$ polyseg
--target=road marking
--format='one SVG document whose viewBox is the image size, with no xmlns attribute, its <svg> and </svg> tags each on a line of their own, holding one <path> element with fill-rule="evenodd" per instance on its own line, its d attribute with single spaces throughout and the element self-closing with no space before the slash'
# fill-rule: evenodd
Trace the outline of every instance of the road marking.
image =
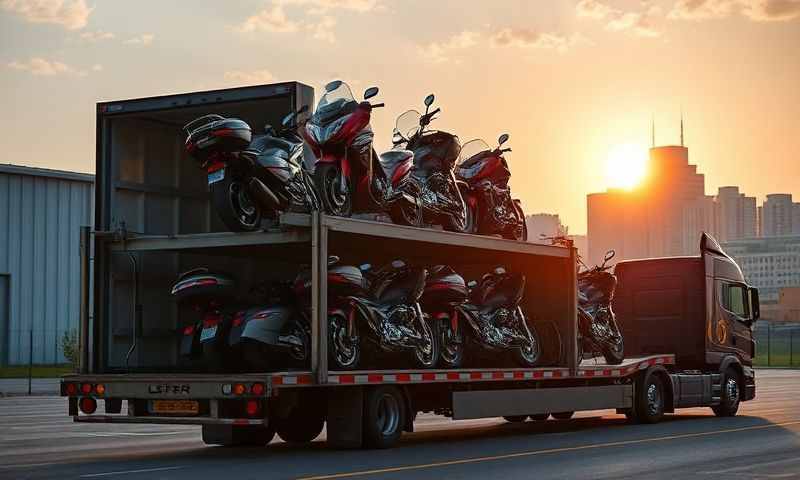
<svg viewBox="0 0 800 480">
<path fill-rule="evenodd" d="M 715 435 L 796 425 L 800 425 L 800 420 L 780 423 L 736 428 L 659 437 L 584 445 L 572 447 L 565 447 L 521 452 L 491 456 L 470 458 L 424 464 L 401 466 L 359 471 L 316 476 L 302 477 L 298 480 L 323 480 L 390 473 L 443 467 L 457 465 L 486 462 L 517 458 L 576 451 L 623 446 L 672 440 Z"/>
<path fill-rule="evenodd" d="M 104 437 L 131 436 L 148 436 L 169 435 L 173 435 L 185 433 L 189 432 L 194 433 L 193 431 L 187 430 L 181 431 L 155 432 L 110 432 L 106 433 L 100 432 L 88 432 L 83 434 L 87 436 Z"/>
<path fill-rule="evenodd" d="M 780 465 L 788 463 L 795 463 L 800 462 L 800 458 L 788 458 L 790 459 L 785 459 L 767 462 L 758 463 L 718 470 L 713 471 L 701 472 L 699 473 L 706 474 L 721 474 L 728 473 L 751 470 L 756 468 L 768 466 L 773 466 Z"/>
<path fill-rule="evenodd" d="M 81 475 L 80 478 L 88 478 L 108 476 L 115 475 L 121 475 L 137 473 L 145 473 L 154 472 L 175 470 L 185 468 L 185 466 L 173 466 L 171 467 L 164 467 L 144 469 L 133 470 L 119 471 L 98 473 L 88 474 Z"/>
</svg>

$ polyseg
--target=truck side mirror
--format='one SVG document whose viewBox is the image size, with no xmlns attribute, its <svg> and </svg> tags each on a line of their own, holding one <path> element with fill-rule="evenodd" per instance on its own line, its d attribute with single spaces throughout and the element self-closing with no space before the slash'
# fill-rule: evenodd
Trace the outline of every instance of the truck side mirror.
<svg viewBox="0 0 800 480">
<path fill-rule="evenodd" d="M 757 321 L 760 317 L 760 305 L 759 298 L 758 289 L 754 287 L 749 288 L 750 293 L 751 313 L 751 317 L 753 322 Z"/>
</svg>

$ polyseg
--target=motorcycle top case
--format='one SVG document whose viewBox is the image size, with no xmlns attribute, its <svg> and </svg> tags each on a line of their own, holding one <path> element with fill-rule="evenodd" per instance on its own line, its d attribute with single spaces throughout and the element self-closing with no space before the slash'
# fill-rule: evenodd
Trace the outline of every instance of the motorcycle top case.
<svg viewBox="0 0 800 480">
<path fill-rule="evenodd" d="M 207 115 L 187 124 L 184 128 L 188 135 L 185 144 L 187 152 L 201 161 L 206 161 L 211 155 L 221 153 L 228 153 L 240 151 L 248 147 L 252 139 L 252 129 L 245 121 L 234 118 L 227 118 L 217 115 Z"/>
<path fill-rule="evenodd" d="M 204 304 L 211 305 L 220 305 L 234 298 L 236 294 L 236 285 L 234 280 L 230 276 L 223 274 L 210 272 L 206 269 L 197 269 L 182 274 L 172 288 L 171 294 L 179 302 L 195 303 L 199 306 Z"/>
</svg>

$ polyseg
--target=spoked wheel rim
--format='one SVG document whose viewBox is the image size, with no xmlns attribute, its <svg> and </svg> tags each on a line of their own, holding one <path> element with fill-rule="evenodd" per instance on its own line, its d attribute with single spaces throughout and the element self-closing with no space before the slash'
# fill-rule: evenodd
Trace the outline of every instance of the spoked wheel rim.
<svg viewBox="0 0 800 480">
<path fill-rule="evenodd" d="M 460 364 L 463 353 L 463 334 L 461 329 L 454 332 L 450 325 L 445 323 L 441 326 L 440 333 L 441 331 L 440 338 L 441 358 L 444 363 L 451 366 Z"/>
<path fill-rule="evenodd" d="M 649 415 L 654 416 L 658 415 L 662 408 L 662 402 L 663 402 L 661 390 L 658 385 L 654 383 L 649 383 L 647 390 L 647 408 Z"/>
<path fill-rule="evenodd" d="M 346 320 L 340 316 L 334 316 L 331 321 L 330 327 L 331 331 L 331 341 L 333 348 L 333 354 L 334 360 L 339 368 L 350 368 L 357 362 L 359 351 L 359 340 L 357 335 L 351 336 L 348 333 L 348 326 Z"/>
<path fill-rule="evenodd" d="M 249 228 L 255 227 L 259 218 L 257 206 L 253 203 L 248 194 L 244 185 L 240 181 L 235 181 L 230 183 L 228 190 L 229 201 L 235 214 L 242 225 Z"/>
<path fill-rule="evenodd" d="M 434 365 L 436 360 L 435 344 L 434 335 L 428 322 L 423 319 L 420 319 L 422 330 L 423 344 L 414 349 L 415 356 L 420 365 L 424 367 L 429 367 Z"/>
<path fill-rule="evenodd" d="M 400 418 L 400 406 L 395 396 L 388 394 L 382 394 L 378 401 L 376 420 L 376 426 L 378 431 L 384 436 L 391 436 L 396 432 L 399 426 Z"/>
<path fill-rule="evenodd" d="M 525 317 L 521 317 L 520 321 L 522 324 L 524 333 L 526 334 L 527 342 L 523 345 L 519 347 L 519 353 L 521 358 L 528 364 L 533 365 L 537 363 L 541 356 L 541 345 L 536 335 L 534 335 L 526 321 Z"/>
<path fill-rule="evenodd" d="M 349 185 L 346 179 L 343 181 L 341 177 L 341 172 L 336 168 L 330 168 L 326 170 L 324 180 L 324 191 L 320 193 L 325 196 L 326 203 L 330 208 L 332 213 L 336 215 L 344 215 L 349 213 L 349 204 L 351 196 Z"/>
</svg>

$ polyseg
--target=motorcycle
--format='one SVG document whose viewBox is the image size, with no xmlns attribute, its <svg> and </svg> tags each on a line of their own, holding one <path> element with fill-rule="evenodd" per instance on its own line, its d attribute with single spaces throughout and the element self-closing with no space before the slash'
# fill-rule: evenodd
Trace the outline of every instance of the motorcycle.
<svg viewBox="0 0 800 480">
<path fill-rule="evenodd" d="M 427 369 L 436 367 L 439 356 L 439 343 L 418 302 L 425 287 L 427 271 L 421 268 L 411 268 L 401 260 L 395 260 L 380 269 L 374 269 L 369 263 L 359 267 L 369 282 L 369 296 L 352 295 L 348 297 L 358 317 L 367 324 L 366 337 L 379 352 L 396 352 L 413 351 L 415 366 Z"/>
<path fill-rule="evenodd" d="M 266 124 L 263 134 L 253 136 L 250 126 L 242 120 L 214 115 L 206 115 L 187 124 L 184 129 L 187 134 L 186 149 L 200 163 L 200 167 L 206 170 L 214 208 L 226 227 L 232 231 L 251 231 L 259 228 L 264 217 L 275 219 L 279 213 L 290 210 L 305 212 L 319 209 L 319 202 L 313 184 L 313 180 L 303 163 L 303 140 L 297 133 L 297 117 L 308 110 L 308 105 L 285 116 L 278 130 Z"/>
<path fill-rule="evenodd" d="M 608 271 L 611 267 L 606 264 L 616 255 L 613 249 L 606 253 L 602 264 L 593 268 L 584 270 L 578 274 L 578 304 L 579 330 L 580 336 L 578 358 L 579 364 L 583 357 L 583 352 L 601 352 L 607 364 L 620 364 L 624 359 L 624 343 L 611 304 L 617 284 L 616 276 Z"/>
<path fill-rule="evenodd" d="M 442 131 L 425 131 L 440 109 L 430 110 L 435 98 L 432 94 L 425 98 L 424 103 L 426 107 L 425 115 L 411 109 L 398 117 L 395 130 L 395 148 L 400 147 L 413 152 L 413 168 L 410 175 L 402 179 L 387 196 L 387 208 L 394 223 L 417 226 L 440 225 L 447 230 L 461 232 L 465 231 L 467 217 L 466 206 L 454 174 L 454 165 L 459 155 L 461 147 L 458 136 Z"/>
<path fill-rule="evenodd" d="M 463 364 L 464 354 L 464 336 L 460 326 L 457 308 L 468 300 L 469 290 L 463 277 L 454 271 L 451 267 L 444 265 L 436 265 L 430 269 L 420 303 L 424 312 L 432 321 L 434 333 L 440 342 L 440 359 L 446 368 L 459 368 Z"/>
<path fill-rule="evenodd" d="M 480 281 L 471 281 L 467 284 L 469 288 L 468 301 L 457 306 L 458 319 L 465 319 L 471 328 L 466 338 L 486 352 L 511 352 L 516 363 L 522 367 L 535 367 L 541 358 L 542 348 L 538 336 L 528 321 L 520 305 L 524 292 L 526 279 L 523 274 L 509 274 L 504 267 L 498 266 L 491 272 L 483 275 Z M 457 338 L 459 334 L 454 332 L 453 337 Z"/>
<path fill-rule="evenodd" d="M 363 296 L 367 294 L 367 283 L 362 272 L 358 267 L 346 265 L 339 265 L 339 258 L 331 255 L 328 260 L 327 290 L 328 330 L 328 352 L 330 365 L 333 370 L 352 370 L 359 365 L 361 354 L 360 338 L 354 310 L 348 297 L 355 296 Z M 311 324 L 311 300 L 312 278 L 310 269 L 306 267 L 302 269 L 295 279 L 293 288 L 296 296 L 300 301 L 307 323 Z"/>
<path fill-rule="evenodd" d="M 383 103 L 372 104 L 368 100 L 378 94 L 379 89 L 375 87 L 368 88 L 364 94 L 364 101 L 356 102 L 348 85 L 338 79 L 325 85 L 325 92 L 312 116 L 299 131 L 317 158 L 314 170 L 314 183 L 320 198 L 321 207 L 329 214 L 348 217 L 354 212 L 378 211 L 382 209 L 384 192 L 387 181 L 378 156 L 373 148 L 373 133 L 369 125 L 373 108 L 384 107 Z"/>
<path fill-rule="evenodd" d="M 501 148 L 509 139 L 508 133 L 499 136 L 497 148 L 492 149 L 480 138 L 467 143 L 461 151 L 455 169 L 467 208 L 466 232 L 487 235 L 499 235 L 507 239 L 527 241 L 527 229 L 520 201 L 512 198 L 509 186 L 510 171 L 503 153 L 510 152 L 511 148 Z"/>
</svg>

